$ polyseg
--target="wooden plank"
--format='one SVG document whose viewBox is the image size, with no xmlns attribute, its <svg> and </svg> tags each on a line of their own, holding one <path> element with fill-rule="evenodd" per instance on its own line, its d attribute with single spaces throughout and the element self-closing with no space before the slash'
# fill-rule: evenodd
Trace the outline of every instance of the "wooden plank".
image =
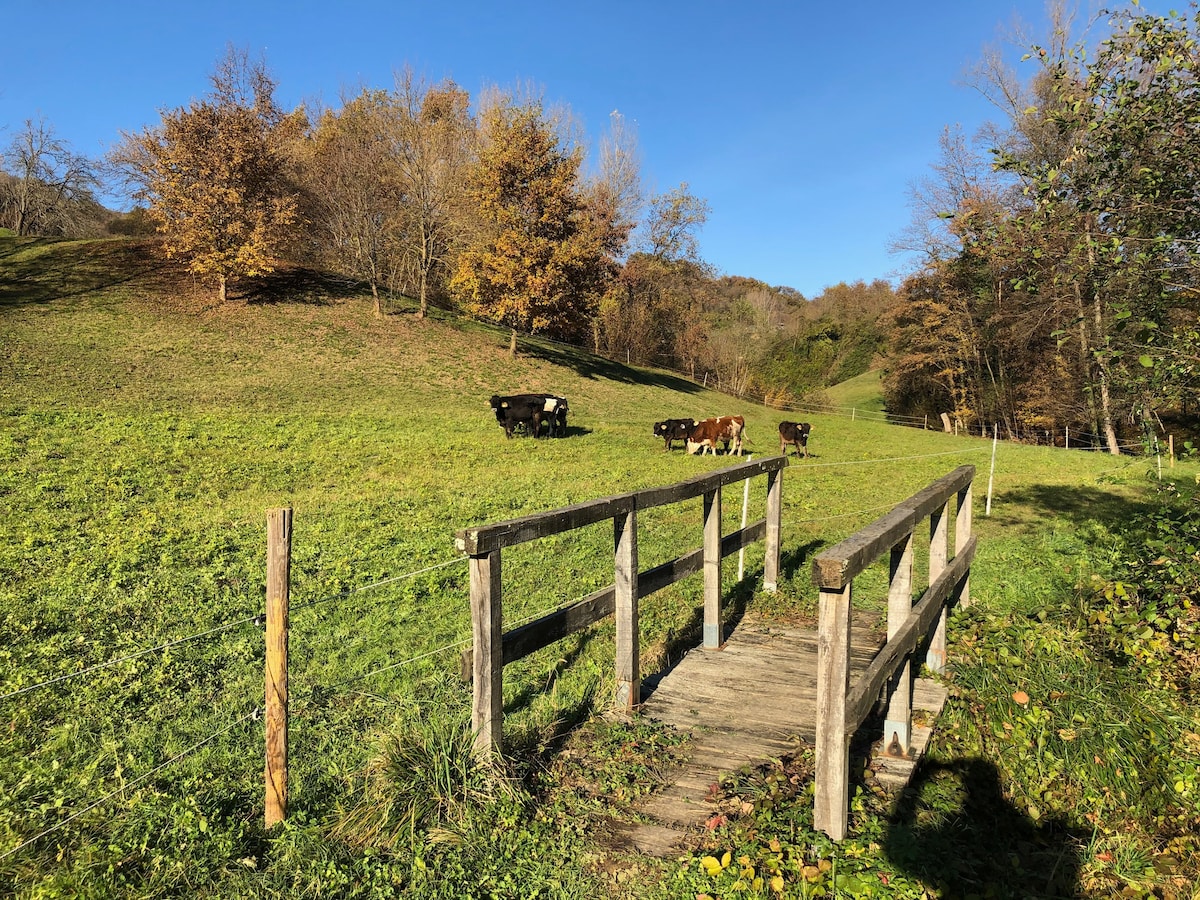
<svg viewBox="0 0 1200 900">
<path fill-rule="evenodd" d="M 849 668 L 851 587 L 848 583 L 837 591 L 821 589 L 819 603 L 817 695 L 815 761 L 814 828 L 825 831 L 836 842 L 844 838 L 847 829 L 849 780 L 848 741 L 845 731 L 846 703 Z"/>
<path fill-rule="evenodd" d="M 612 615 L 615 609 L 616 585 L 609 585 L 590 594 L 573 604 L 551 612 L 533 621 L 503 634 L 503 663 L 508 665 Z M 688 576 L 700 572 L 703 565 L 703 548 L 698 548 L 678 558 L 638 574 L 638 596 L 643 598 Z M 766 526 L 764 518 L 722 538 L 722 556 L 730 556 L 743 546 L 761 539 Z M 466 648 L 460 655 L 460 676 L 465 680 L 472 680 L 473 648 Z"/>
<path fill-rule="evenodd" d="M 704 473 L 670 486 L 642 490 L 635 493 L 637 509 L 644 510 L 701 496 L 729 484 L 771 472 L 777 472 L 789 464 L 783 455 L 738 464 L 725 468 Z"/>
<path fill-rule="evenodd" d="M 975 554 L 976 542 L 973 536 L 968 544 L 942 572 L 937 581 L 926 591 L 906 622 L 874 659 L 865 673 L 857 679 L 847 696 L 846 729 L 849 734 L 855 731 L 868 716 L 884 685 L 901 660 L 915 650 L 944 611 L 944 604 L 968 571 Z"/>
<path fill-rule="evenodd" d="M 586 502 L 474 528 L 461 530 L 457 533 L 456 544 L 459 550 L 470 555 L 481 555 L 506 547 L 611 519 L 620 514 L 627 514 L 635 508 L 634 494 L 626 494 Z"/>
<path fill-rule="evenodd" d="M 501 616 L 501 555 L 498 549 L 484 555 L 472 556 L 470 562 L 470 587 L 472 614 L 473 660 L 473 686 L 472 719 L 475 752 L 483 756 L 499 753 L 502 749 L 503 675 Z"/>
<path fill-rule="evenodd" d="M 930 513 L 929 582 L 932 586 L 946 568 L 948 555 L 948 510 L 949 504 L 948 499 Z M 945 670 L 946 654 L 946 612 L 942 607 L 928 645 L 925 663 L 934 673 L 941 673 Z"/>
<path fill-rule="evenodd" d="M 265 826 L 269 829 L 286 818 L 288 802 L 288 663 L 290 564 L 293 508 L 288 507 L 269 510 L 267 514 L 267 561 L 265 617 L 265 701 L 264 732 L 265 754 Z"/>
<path fill-rule="evenodd" d="M 838 589 L 846 585 L 883 553 L 888 551 L 900 541 L 906 532 L 915 528 L 916 524 L 941 506 L 945 505 L 949 497 L 970 483 L 975 473 L 975 467 L 969 465 L 960 467 L 898 505 L 894 509 L 833 547 L 822 552 L 813 560 L 813 580 L 819 588 Z"/>
<path fill-rule="evenodd" d="M 615 617 L 616 623 L 615 655 L 616 677 L 616 705 L 631 713 L 641 701 L 638 583 L 637 515 L 635 510 L 614 518 Z"/>
<path fill-rule="evenodd" d="M 913 511 L 902 505 L 887 513 L 833 547 L 818 554 L 813 561 L 813 581 L 820 589 L 834 591 L 844 588 L 883 553 L 888 551 L 913 530 L 918 518 Z"/>
<path fill-rule="evenodd" d="M 703 501 L 703 537 L 704 606 L 703 625 L 703 646 L 708 649 L 718 648 L 723 642 L 722 625 L 721 544 L 722 493 L 719 485 L 713 490 L 705 493 Z"/>
<path fill-rule="evenodd" d="M 957 468 L 907 499 L 901 505 L 912 509 L 918 521 L 932 514 L 935 510 L 944 505 L 947 499 L 972 483 L 977 468 L 973 465 L 965 465 Z"/>
<path fill-rule="evenodd" d="M 900 632 L 913 613 L 913 572 L 914 542 L 911 532 L 891 551 L 888 605 L 888 637 L 890 641 Z M 892 751 L 906 755 L 911 742 L 912 718 L 911 709 L 913 670 L 911 659 L 906 655 L 890 677 L 889 702 L 884 725 L 884 737 Z M 849 718 L 853 720 L 854 712 L 848 711 Z"/>
<path fill-rule="evenodd" d="M 773 593 L 778 590 L 778 577 L 781 554 L 782 490 L 782 469 L 767 475 L 767 501 L 765 521 L 766 525 L 763 588 L 766 592 Z"/>
</svg>

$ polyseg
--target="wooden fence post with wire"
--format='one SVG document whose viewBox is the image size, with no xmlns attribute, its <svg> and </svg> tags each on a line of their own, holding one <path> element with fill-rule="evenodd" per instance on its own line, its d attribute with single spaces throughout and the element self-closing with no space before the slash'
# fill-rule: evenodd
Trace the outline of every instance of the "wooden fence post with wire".
<svg viewBox="0 0 1200 900">
<path fill-rule="evenodd" d="M 722 622 L 720 583 L 722 559 L 757 541 L 765 540 L 764 590 L 776 591 L 780 559 L 782 470 L 789 464 L 782 455 L 729 466 L 671 485 L 596 500 L 457 532 L 456 547 L 470 557 L 473 647 L 462 656 L 462 675 L 473 679 L 473 725 L 477 753 L 499 753 L 502 742 L 502 667 L 615 613 L 616 633 L 616 704 L 625 710 L 634 711 L 641 703 L 638 628 L 638 600 L 697 572 L 704 572 L 704 647 L 720 647 Z M 505 633 L 502 627 L 501 549 L 556 534 L 612 519 L 614 531 L 614 583 L 554 612 Z M 638 511 L 696 498 L 703 497 L 703 546 L 643 572 L 638 568 L 637 517 Z M 767 505 L 765 517 L 727 535 L 721 535 L 720 507 L 721 487 L 761 475 L 767 476 Z"/>
<path fill-rule="evenodd" d="M 267 514 L 267 545 L 265 691 L 265 826 L 269 828 L 286 818 L 288 797 L 288 627 L 290 581 L 290 558 L 293 509 L 288 507 L 269 510 Z"/>
<path fill-rule="evenodd" d="M 959 468 L 920 491 L 871 524 L 813 559 L 813 578 L 820 591 L 817 650 L 816 767 L 815 776 L 814 825 L 837 841 L 846 834 L 849 802 L 849 741 L 885 693 L 885 746 L 891 755 L 909 757 L 911 742 L 915 652 L 925 645 L 925 661 L 931 670 L 941 673 L 945 664 L 945 618 L 948 603 L 968 601 L 970 567 L 977 542 L 971 531 L 972 483 L 976 467 L 968 465 Z M 888 640 L 859 679 L 850 685 L 852 580 L 884 553 L 890 553 L 890 584 L 888 598 Z M 913 606 L 913 534 L 925 517 L 930 519 L 929 586 Z M 949 500 L 957 494 L 954 558 L 947 560 Z"/>
</svg>

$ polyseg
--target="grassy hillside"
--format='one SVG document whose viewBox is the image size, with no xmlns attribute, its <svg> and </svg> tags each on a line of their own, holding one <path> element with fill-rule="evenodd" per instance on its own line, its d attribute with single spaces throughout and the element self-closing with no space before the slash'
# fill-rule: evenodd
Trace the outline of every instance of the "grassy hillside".
<svg viewBox="0 0 1200 900">
<path fill-rule="evenodd" d="M 667 374 L 622 366 L 536 339 L 508 358 L 507 332 L 441 314 L 419 321 L 403 306 L 376 320 L 367 297 L 316 273 L 290 272 L 223 307 L 132 242 L 44 243 L 0 240 L 0 715 L 0 892 L 26 896 L 457 896 L 739 895 L 693 860 L 653 865 L 612 856 L 602 836 L 668 760 L 672 736 L 593 718 L 613 694 L 611 624 L 568 639 L 505 670 L 507 781 L 472 769 L 468 754 L 421 763 L 430 746 L 461 753 L 470 692 L 454 675 L 470 631 L 466 568 L 453 546 L 457 529 L 684 478 L 728 460 L 666 452 L 650 430 L 657 418 L 744 413 L 754 455 L 777 453 L 776 412 L 698 388 Z M 1065 591 L 1108 547 L 1106 533 L 1146 499 L 1148 462 L 1004 445 L 996 458 L 992 516 L 983 516 L 991 445 L 979 440 L 815 414 L 810 460 L 796 460 L 784 475 L 785 562 L 780 594 L 748 596 L 747 615 L 793 619 L 813 616 L 810 557 L 960 463 L 976 463 L 980 550 L 971 589 L 978 605 L 952 632 L 986 648 L 995 629 Z M 278 833 L 262 832 L 262 726 L 249 715 L 262 701 L 262 604 L 266 509 L 293 505 L 291 818 Z M 611 581 L 611 530 L 599 526 L 504 553 L 505 623 L 519 623 Z M 487 404 L 490 394 L 537 390 L 568 396 L 573 414 L 566 439 L 506 441 Z M 646 673 L 692 636 L 702 585 L 696 576 L 647 600 L 640 619 Z M 841 874 L 870 865 L 916 895 L 939 888 L 910 852 L 881 852 L 885 813 L 861 800 Z M 982 713 L 1013 694 L 1007 657 L 947 715 L 945 759 L 989 758 Z M 640 519 L 641 565 L 653 566 L 699 544 L 699 501 Z M 1196 725 L 1173 705 L 1158 732 L 1174 766 Z M 1074 832 L 1055 848 L 1106 872 L 1115 869 Z M 1149 824 L 1128 843 L 1151 862 L 1161 830 Z M 1116 755 L 1137 761 L 1137 729 L 1121 731 Z M 879 573 L 865 582 L 862 603 L 882 607 Z M 422 821 L 404 798 L 437 798 Z M 724 517 L 735 528 L 741 495 L 728 494 Z M 730 565 L 725 574 L 729 597 L 746 597 Z M 22 842 L 57 824 L 60 829 L 13 853 Z M 759 484 L 750 515 L 766 503 Z M 804 815 L 803 793 L 787 814 Z"/>
<path fill-rule="evenodd" d="M 880 382 L 881 374 L 880 370 L 872 370 L 827 388 L 823 391 L 833 405 L 867 412 L 880 413 L 884 412 L 885 406 Z"/>
</svg>

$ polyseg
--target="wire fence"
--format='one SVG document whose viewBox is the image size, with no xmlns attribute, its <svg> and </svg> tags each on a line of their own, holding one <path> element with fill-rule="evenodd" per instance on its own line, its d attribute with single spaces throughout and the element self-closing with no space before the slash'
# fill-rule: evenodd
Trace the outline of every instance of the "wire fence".
<svg viewBox="0 0 1200 900">
<path fill-rule="evenodd" d="M 0 700 L 8 700 L 75 678 L 83 677 L 128 661 L 197 641 L 249 624 L 263 625 L 265 616 L 258 614 L 245 616 L 192 634 L 119 656 L 74 672 L 46 679 L 0 696 Z M 144 782 L 159 772 L 221 737 L 248 720 L 261 718 L 262 710 L 257 706 L 249 712 L 169 758 L 142 775 L 103 796 L 59 822 L 0 854 L 0 861 L 7 858 Z M 430 573 L 467 562 L 466 556 L 459 556 L 386 578 L 331 595 L 291 605 L 292 610 L 298 611 L 347 600 Z M 469 645 L 473 639 L 468 635 L 438 647 L 342 680 L 314 687 L 310 699 L 331 694 L 345 687 Z M 981 446 L 937 453 L 801 464 L 798 470 L 854 466 L 884 465 L 944 457 L 976 455 L 990 450 Z M 790 518 L 794 525 L 811 525 L 867 515 L 896 507 L 896 502 L 845 512 L 828 514 L 810 518 Z M 559 603 L 509 626 L 515 628 L 559 610 L 563 604 Z"/>
</svg>

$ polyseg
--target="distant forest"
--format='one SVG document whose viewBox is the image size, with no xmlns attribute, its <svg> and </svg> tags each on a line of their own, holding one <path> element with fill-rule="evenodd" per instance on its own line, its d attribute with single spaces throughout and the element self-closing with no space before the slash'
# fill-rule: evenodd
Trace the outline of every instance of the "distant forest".
<svg viewBox="0 0 1200 900">
<path fill-rule="evenodd" d="M 699 237 L 710 209 L 686 184 L 648 195 L 641 182 L 636 135 L 616 112 L 592 153 L 569 109 L 550 108 L 539 98 L 493 88 L 473 98 L 453 82 L 428 83 L 403 70 L 388 89 L 365 88 L 335 107 L 279 108 L 267 64 L 231 47 L 210 74 L 211 92 L 141 132 L 124 134 L 104 160 L 82 158 L 43 120 L 27 120 L 0 154 L 0 226 L 14 235 L 77 238 L 155 234 L 163 252 L 212 287 L 217 303 L 236 297 L 245 284 L 286 264 L 336 272 L 369 287 L 377 316 L 399 295 L 417 300 L 419 316 L 437 305 L 510 327 L 513 353 L 518 334 L 543 334 L 631 363 L 672 368 L 731 393 L 781 405 L 820 401 L 823 388 L 875 368 L 881 373 L 889 413 L 952 417 L 966 427 L 997 426 L 1011 439 L 1053 440 L 1067 429 L 1116 451 L 1123 438 L 1161 431 L 1164 418 L 1194 416 L 1200 369 L 1200 50 L 1200 14 L 1156 16 L 1134 8 L 1092 24 L 1090 35 L 1076 39 L 1068 16 L 1057 13 L 1046 41 L 1030 45 L 1021 74 L 1006 66 L 998 52 L 981 57 L 970 76 L 1003 117 L 975 136 L 946 129 L 940 160 L 912 191 L 913 223 L 894 243 L 923 260 L 896 289 L 884 281 L 841 283 L 810 299 L 789 287 L 717 272 L 701 257 Z M 101 187 L 129 196 L 133 211 L 115 214 L 97 202 Z"/>
</svg>

